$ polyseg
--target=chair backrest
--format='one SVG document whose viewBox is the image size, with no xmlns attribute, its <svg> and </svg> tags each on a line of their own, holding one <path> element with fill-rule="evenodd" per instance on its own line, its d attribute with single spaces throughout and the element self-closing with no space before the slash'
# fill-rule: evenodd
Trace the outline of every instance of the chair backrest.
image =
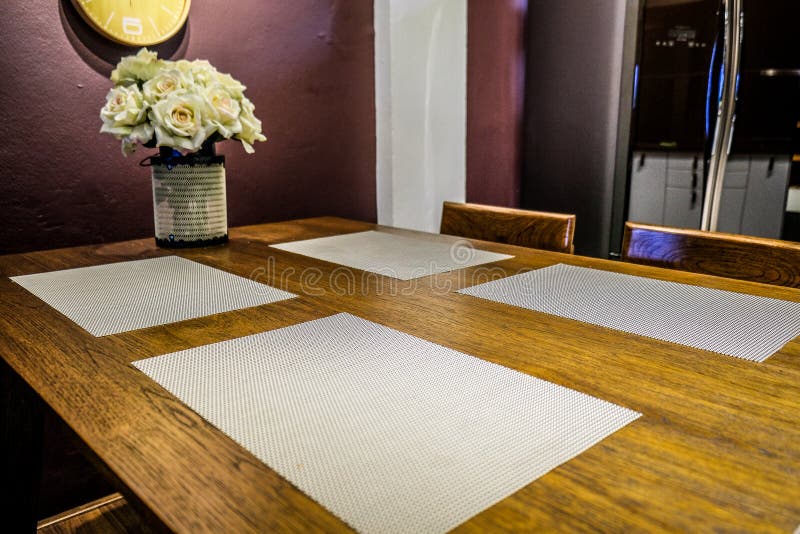
<svg viewBox="0 0 800 534">
<path fill-rule="evenodd" d="M 576 217 L 572 215 L 540 212 L 518 209 L 471 204 L 444 202 L 440 233 L 475 239 L 568 253 L 574 253 L 573 241 Z"/>
<path fill-rule="evenodd" d="M 702 231 L 626 222 L 622 248 L 622 259 L 629 262 L 670 268 L 699 273 L 784 286 L 800 288 L 800 244 L 774 239 L 761 238 L 715 232 Z"/>
</svg>

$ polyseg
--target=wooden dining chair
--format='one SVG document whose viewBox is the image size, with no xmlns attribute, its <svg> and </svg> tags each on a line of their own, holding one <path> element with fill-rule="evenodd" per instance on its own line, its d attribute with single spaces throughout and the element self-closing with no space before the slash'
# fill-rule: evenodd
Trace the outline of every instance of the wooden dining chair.
<svg viewBox="0 0 800 534">
<path fill-rule="evenodd" d="M 456 236 L 567 253 L 573 253 L 574 249 L 573 241 L 576 219 L 575 215 L 551 213 L 465 203 L 444 202 L 440 229 L 440 233 Z"/>
<path fill-rule="evenodd" d="M 621 256 L 624 261 L 770 284 L 800 288 L 800 244 L 781 240 L 643 224 L 627 222 L 625 226 Z"/>
</svg>

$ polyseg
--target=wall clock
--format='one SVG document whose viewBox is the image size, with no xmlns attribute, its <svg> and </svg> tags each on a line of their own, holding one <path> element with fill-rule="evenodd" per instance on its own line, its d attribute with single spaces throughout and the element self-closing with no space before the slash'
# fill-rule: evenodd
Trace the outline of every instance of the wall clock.
<svg viewBox="0 0 800 534">
<path fill-rule="evenodd" d="M 186 21 L 189 11 L 191 0 L 72 0 L 73 4 L 84 19 L 91 27 L 102 35 L 116 42 L 131 46 L 144 46 L 157 44 L 165 41 L 177 33 Z"/>
</svg>

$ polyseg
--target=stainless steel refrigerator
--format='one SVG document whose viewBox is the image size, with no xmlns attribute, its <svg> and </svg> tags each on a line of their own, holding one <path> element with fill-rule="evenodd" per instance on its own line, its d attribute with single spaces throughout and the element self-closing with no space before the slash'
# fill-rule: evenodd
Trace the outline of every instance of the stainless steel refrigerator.
<svg viewBox="0 0 800 534">
<path fill-rule="evenodd" d="M 798 179 L 797 164 L 800 142 L 800 33 L 795 29 L 800 19 L 800 0 L 611 0 L 602 3 L 605 11 L 591 14 L 591 20 L 560 15 L 553 2 L 531 0 L 528 18 L 528 51 L 522 207 L 577 212 L 576 248 L 580 252 L 600 256 L 618 254 L 625 220 L 788 239 L 786 204 L 790 185 Z M 577 121 L 586 116 L 583 127 L 606 141 L 589 148 L 584 141 L 588 133 L 558 129 L 563 122 Z M 543 40 L 536 34 L 552 32 L 554 24 L 563 35 L 586 35 L 587 48 L 571 38 Z M 559 80 L 548 95 L 535 85 L 552 76 Z M 620 84 L 617 92 L 610 95 L 593 87 L 604 82 Z M 592 84 L 577 94 L 563 88 L 564 83 L 579 85 Z M 556 137 L 543 136 L 541 130 L 555 123 Z M 559 74 L 556 69 L 565 64 L 578 68 Z M 560 152 L 571 160 L 559 162 L 552 154 Z M 602 159 L 595 153 L 606 146 Z M 562 110 L 557 116 L 548 109 Z"/>
</svg>

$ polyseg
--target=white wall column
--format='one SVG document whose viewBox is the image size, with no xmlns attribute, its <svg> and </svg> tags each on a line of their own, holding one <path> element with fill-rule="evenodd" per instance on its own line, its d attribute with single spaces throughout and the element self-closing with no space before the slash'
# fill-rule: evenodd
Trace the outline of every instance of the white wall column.
<svg viewBox="0 0 800 534">
<path fill-rule="evenodd" d="M 374 0 L 375 38 L 376 162 L 377 215 L 379 224 L 429 231 L 438 231 L 443 200 L 464 201 L 466 192 L 466 80 L 467 0 Z"/>
</svg>

